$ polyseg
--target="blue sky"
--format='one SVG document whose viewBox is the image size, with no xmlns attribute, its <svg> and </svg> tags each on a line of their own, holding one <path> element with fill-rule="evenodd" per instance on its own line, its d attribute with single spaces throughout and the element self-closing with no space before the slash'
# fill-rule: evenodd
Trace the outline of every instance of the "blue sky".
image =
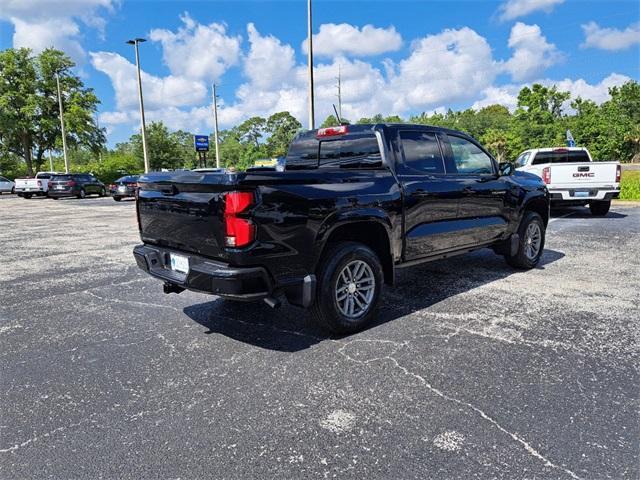
<svg viewBox="0 0 640 480">
<path fill-rule="evenodd" d="M 640 78 L 640 3 L 636 1 L 541 0 L 467 1 L 314 1 L 314 13 L 318 123 L 329 113 L 335 100 L 335 76 L 343 72 L 343 115 L 352 120 L 377 113 L 406 115 L 452 108 L 480 107 L 492 103 L 502 103 L 513 109 L 518 88 L 536 81 L 557 85 L 578 95 L 600 102 L 606 100 L 607 87 Z M 101 99 L 100 122 L 108 128 L 110 144 L 127 139 L 138 123 L 133 48 L 124 43 L 126 39 L 142 35 L 150 40 L 141 46 L 144 92 L 149 119 L 163 120 L 171 127 L 207 134 L 211 129 L 210 82 L 219 84 L 221 126 L 230 126 L 250 117 L 288 109 L 306 125 L 305 51 L 302 44 L 306 37 L 306 1 L 226 1 L 0 0 L 0 48 L 25 45 L 37 51 L 52 45 L 68 52 L 78 63 L 77 69 L 87 85 L 94 88 Z"/>
</svg>

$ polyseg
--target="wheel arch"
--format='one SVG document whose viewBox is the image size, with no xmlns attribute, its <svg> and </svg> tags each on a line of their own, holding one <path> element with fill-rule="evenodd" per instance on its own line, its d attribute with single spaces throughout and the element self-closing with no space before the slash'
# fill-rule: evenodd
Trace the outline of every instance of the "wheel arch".
<svg viewBox="0 0 640 480">
<path fill-rule="evenodd" d="M 319 242 L 322 246 L 317 257 L 316 266 L 330 245 L 343 241 L 352 241 L 364 244 L 373 250 L 379 258 L 382 265 L 385 283 L 393 285 L 395 275 L 390 236 L 391 227 L 388 218 L 375 215 L 366 215 L 356 216 L 351 214 L 337 219 L 320 235 Z"/>
<path fill-rule="evenodd" d="M 532 211 L 539 214 L 542 217 L 545 227 L 548 225 L 550 213 L 549 206 L 549 201 L 544 197 L 540 196 L 536 196 L 528 200 L 523 206 L 522 211 Z"/>
</svg>

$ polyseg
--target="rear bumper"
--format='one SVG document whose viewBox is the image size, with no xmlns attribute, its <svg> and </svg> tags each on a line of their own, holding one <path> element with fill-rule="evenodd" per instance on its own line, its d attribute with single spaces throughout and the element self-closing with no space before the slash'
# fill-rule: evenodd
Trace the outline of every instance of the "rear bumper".
<svg viewBox="0 0 640 480">
<path fill-rule="evenodd" d="M 55 190 L 50 190 L 47 194 L 48 197 L 54 198 L 68 197 L 72 197 L 77 195 L 77 192 L 75 192 L 71 190 L 63 190 L 59 191 Z"/>
<path fill-rule="evenodd" d="M 550 200 L 555 203 L 565 202 L 578 202 L 582 201 L 586 202 L 591 201 L 602 201 L 611 200 L 619 197 L 620 191 L 619 189 L 603 188 L 595 188 L 583 187 L 585 188 L 573 189 L 563 189 L 549 188 Z"/>
<path fill-rule="evenodd" d="M 123 191 L 116 189 L 115 190 L 111 190 L 110 193 L 112 197 L 119 197 L 123 198 L 128 197 L 135 197 L 136 192 L 135 189 L 128 189 L 125 191 Z"/>
<path fill-rule="evenodd" d="M 147 245 L 139 245 L 134 248 L 133 254 L 139 267 L 151 275 L 175 286 L 195 291 L 217 295 L 237 300 L 251 301 L 265 298 L 273 294 L 273 287 L 270 277 L 265 269 L 261 267 L 233 267 L 227 264 L 205 258 L 200 256 Z M 187 274 L 175 271 L 167 267 L 170 265 L 169 254 L 174 253 L 188 258 L 189 264 L 189 270 Z"/>
</svg>

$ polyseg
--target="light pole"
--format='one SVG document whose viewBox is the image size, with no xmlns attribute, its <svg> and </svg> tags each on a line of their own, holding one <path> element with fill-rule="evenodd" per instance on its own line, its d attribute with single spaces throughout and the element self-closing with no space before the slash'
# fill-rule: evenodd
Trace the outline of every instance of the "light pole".
<svg viewBox="0 0 640 480">
<path fill-rule="evenodd" d="M 314 110 L 314 89 L 313 66 L 313 54 L 312 31 L 312 4 L 311 0 L 308 0 L 308 91 L 309 113 L 309 129 L 311 130 L 315 129 Z"/>
<path fill-rule="evenodd" d="M 147 41 L 143 38 L 134 38 L 136 39 L 128 40 L 126 43 L 134 46 L 135 50 L 135 54 L 137 71 L 138 90 L 139 96 L 139 102 L 141 122 L 141 131 L 144 161 L 145 173 L 149 173 L 149 163 L 147 150 L 145 120 L 141 80 L 141 73 L 139 57 L 139 51 L 138 44 Z"/>
<path fill-rule="evenodd" d="M 69 167 L 67 151 L 66 140 L 63 105 L 60 86 L 59 73 L 57 72 L 55 73 L 56 79 L 57 89 L 59 108 L 59 115 L 60 119 L 62 140 L 64 161 L 65 165 L 65 173 L 69 173 Z"/>
<path fill-rule="evenodd" d="M 213 90 L 212 94 L 214 119 L 214 140 L 215 144 L 216 164 L 216 168 L 220 168 L 220 163 L 221 165 L 220 158 L 219 150 L 218 133 L 218 125 L 217 106 L 217 102 L 216 87 L 215 82 L 212 87 Z"/>
</svg>

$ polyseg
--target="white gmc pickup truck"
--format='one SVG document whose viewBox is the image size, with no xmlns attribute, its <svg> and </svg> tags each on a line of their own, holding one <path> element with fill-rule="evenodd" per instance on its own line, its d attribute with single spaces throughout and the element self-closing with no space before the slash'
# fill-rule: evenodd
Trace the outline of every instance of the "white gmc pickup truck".
<svg viewBox="0 0 640 480">
<path fill-rule="evenodd" d="M 48 185 L 49 179 L 57 172 L 38 172 L 34 178 L 27 178 L 15 179 L 15 188 L 14 186 L 15 193 L 22 197 L 29 199 L 33 196 L 43 196 L 47 195 L 48 189 Z"/>
<path fill-rule="evenodd" d="M 516 169 L 534 174 L 542 178 L 550 193 L 552 206 L 577 205 L 583 206 L 588 204 L 592 214 L 596 216 L 602 216 L 607 214 L 610 208 L 611 200 L 619 197 L 620 189 L 621 166 L 619 162 L 594 162 L 587 148 L 573 147 L 531 149 L 520 154 L 516 160 Z"/>
</svg>

